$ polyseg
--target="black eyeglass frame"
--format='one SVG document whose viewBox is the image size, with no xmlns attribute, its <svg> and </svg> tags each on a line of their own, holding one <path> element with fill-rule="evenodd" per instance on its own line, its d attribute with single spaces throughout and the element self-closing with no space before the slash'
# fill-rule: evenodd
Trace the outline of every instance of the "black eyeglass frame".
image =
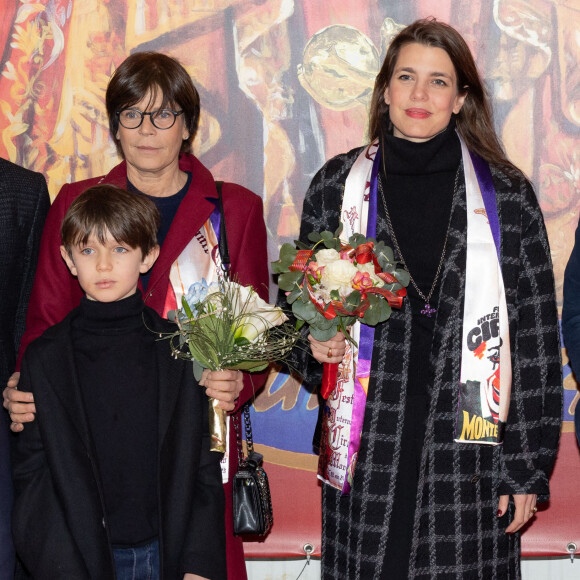
<svg viewBox="0 0 580 580">
<path fill-rule="evenodd" d="M 148 115 L 153 126 L 160 130 L 168 130 L 174 126 L 178 116 L 179 116 L 185 112 L 183 110 L 179 111 L 175 111 L 170 109 L 165 108 L 156 110 L 155 111 L 145 112 L 140 111 L 139 109 L 128 107 L 116 112 L 119 122 L 125 129 L 131 130 L 139 128 L 142 124 L 145 117 Z M 173 114 L 173 122 L 170 126 L 166 127 L 160 127 L 156 124 L 154 119 L 154 115 L 158 114 L 161 110 Z M 128 127 L 124 125 L 121 119 L 121 114 L 126 111 L 132 111 L 140 115 L 140 121 L 136 126 L 132 127 Z"/>
</svg>

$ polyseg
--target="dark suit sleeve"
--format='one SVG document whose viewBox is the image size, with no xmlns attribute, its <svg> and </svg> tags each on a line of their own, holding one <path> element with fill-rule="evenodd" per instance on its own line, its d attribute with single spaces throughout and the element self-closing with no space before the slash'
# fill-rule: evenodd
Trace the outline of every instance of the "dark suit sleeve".
<svg viewBox="0 0 580 580">
<path fill-rule="evenodd" d="M 580 377 L 580 227 L 577 227 L 575 235 L 575 244 L 565 270 L 563 291 L 564 297 L 562 316 L 562 329 L 564 341 L 568 354 L 570 360 L 570 364 L 576 375 Z"/>
<path fill-rule="evenodd" d="M 533 190 L 527 182 L 523 182 L 520 193 L 522 200 L 522 224 L 519 263 L 519 276 L 517 282 L 517 329 L 512 339 L 512 389 L 509 414 L 502 451 L 503 468 L 500 494 L 538 494 L 541 501 L 549 496 L 548 480 L 557 452 L 561 424 L 562 398 L 561 350 L 552 266 L 547 236 L 542 215 Z"/>
<path fill-rule="evenodd" d="M 565 270 L 563 293 L 564 297 L 562 315 L 562 329 L 564 341 L 564 345 L 567 349 L 570 365 L 577 378 L 580 378 L 580 226 L 576 230 L 574 247 Z M 575 415 L 576 433 L 580 444 L 580 410 Z"/>
<path fill-rule="evenodd" d="M 34 215 L 26 246 L 26 250 L 24 256 L 22 256 L 23 264 L 23 274 L 16 314 L 15 325 L 14 348 L 14 353 L 18 352 L 20 345 L 20 341 L 25 328 L 26 314 L 36 269 L 42 231 L 50 205 L 50 200 L 45 179 L 41 174 L 34 174 L 36 178 L 34 183 L 29 184 L 31 188 L 38 192 Z"/>
<path fill-rule="evenodd" d="M 86 579 L 90 577 L 67 524 L 61 504 L 54 488 L 39 427 L 39 420 L 28 425 L 24 431 L 12 438 L 12 466 L 14 486 L 14 500 L 12 528 L 16 552 L 29 572 L 36 578 L 49 578 Z M 26 356 L 23 360 L 21 382 L 22 388 L 36 393 L 30 377 L 30 371 Z"/>
<path fill-rule="evenodd" d="M 73 198 L 69 193 L 72 187 L 65 184 L 49 210 L 41 240 L 39 256 L 30 301 L 31 306 L 28 310 L 26 320 L 26 329 L 22 338 L 17 364 L 17 368 L 25 351 L 29 344 L 49 327 L 59 322 L 79 303 L 82 293 L 77 281 L 71 274 L 60 254 L 61 237 L 60 230 L 63 218 Z"/>
<path fill-rule="evenodd" d="M 225 544 L 225 503 L 219 460 L 222 456 L 210 451 L 210 440 L 207 414 L 208 406 L 207 400 L 204 396 L 204 428 L 202 438 L 200 460 L 194 494 L 190 524 L 182 557 L 182 572 L 196 574 L 214 580 L 223 580 L 227 579 Z"/>
</svg>

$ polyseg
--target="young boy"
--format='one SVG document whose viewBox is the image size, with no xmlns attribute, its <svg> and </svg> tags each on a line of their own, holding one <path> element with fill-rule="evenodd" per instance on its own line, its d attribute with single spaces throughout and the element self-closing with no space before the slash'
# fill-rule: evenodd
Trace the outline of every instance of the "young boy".
<svg viewBox="0 0 580 580">
<path fill-rule="evenodd" d="M 62 223 L 62 256 L 86 294 L 79 307 L 29 346 L 22 364 L 21 388 L 34 392 L 38 419 L 15 438 L 13 465 L 15 492 L 13 531 L 17 553 L 31 577 L 43 579 L 191 580 L 200 578 L 225 579 L 224 497 L 219 465 L 220 455 L 209 451 L 208 401 L 203 388 L 196 384 L 189 362 L 172 358 L 168 341 L 157 339 L 175 327 L 144 305 L 138 288 L 139 276 L 152 266 L 159 252 L 156 237 L 159 221 L 158 211 L 148 199 L 108 185 L 92 186 L 72 203 Z"/>
</svg>

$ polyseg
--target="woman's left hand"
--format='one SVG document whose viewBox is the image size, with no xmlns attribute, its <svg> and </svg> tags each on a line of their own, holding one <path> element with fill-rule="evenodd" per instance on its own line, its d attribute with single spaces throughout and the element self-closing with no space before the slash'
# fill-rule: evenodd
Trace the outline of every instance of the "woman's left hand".
<svg viewBox="0 0 580 580">
<path fill-rule="evenodd" d="M 520 530 L 530 519 L 534 517 L 537 510 L 536 504 L 537 498 L 537 494 L 514 494 L 513 496 L 515 507 L 515 511 L 513 520 L 506 529 L 506 533 L 514 533 Z M 498 507 L 498 517 L 503 516 L 507 510 L 509 502 L 509 495 L 502 495 L 499 500 Z"/>
<path fill-rule="evenodd" d="M 219 407 L 226 411 L 231 411 L 235 408 L 235 404 L 243 388 L 243 372 L 236 370 L 231 370 L 211 371 L 208 369 L 204 369 L 201 380 L 199 382 L 200 386 L 206 387 L 206 395 L 219 401 Z"/>
</svg>

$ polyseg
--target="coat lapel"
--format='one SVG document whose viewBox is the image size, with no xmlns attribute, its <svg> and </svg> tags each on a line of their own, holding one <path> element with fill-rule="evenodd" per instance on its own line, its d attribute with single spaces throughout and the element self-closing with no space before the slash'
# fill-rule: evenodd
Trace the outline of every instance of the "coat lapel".
<svg viewBox="0 0 580 580">
<path fill-rule="evenodd" d="M 70 319 L 66 318 L 58 328 L 58 333 L 51 342 L 50 348 L 43 351 L 41 362 L 45 369 L 45 375 L 51 386 L 61 403 L 87 450 L 91 450 L 91 437 L 86 417 L 74 358 L 72 342 L 70 336 Z"/>
<path fill-rule="evenodd" d="M 172 223 L 169 231 L 161 249 L 160 256 L 153 267 L 148 287 L 148 292 L 156 287 L 161 282 L 167 284 L 169 270 L 189 242 L 207 220 L 216 206 L 217 192 L 213 178 L 210 172 L 192 155 L 182 155 L 179 164 L 181 170 L 192 173 L 192 179 L 189 190 L 181 203 Z M 160 286 L 159 290 L 163 290 Z"/>
<path fill-rule="evenodd" d="M 168 341 L 161 337 L 168 332 L 168 323 L 162 323 L 157 317 L 149 316 L 145 310 L 148 327 L 153 329 L 160 336 L 155 345 L 158 380 L 158 394 L 159 416 L 158 424 L 159 436 L 159 450 L 161 450 L 163 441 L 174 413 L 179 393 L 186 371 L 193 372 L 191 365 L 181 359 L 175 360 L 172 356 Z"/>
</svg>

